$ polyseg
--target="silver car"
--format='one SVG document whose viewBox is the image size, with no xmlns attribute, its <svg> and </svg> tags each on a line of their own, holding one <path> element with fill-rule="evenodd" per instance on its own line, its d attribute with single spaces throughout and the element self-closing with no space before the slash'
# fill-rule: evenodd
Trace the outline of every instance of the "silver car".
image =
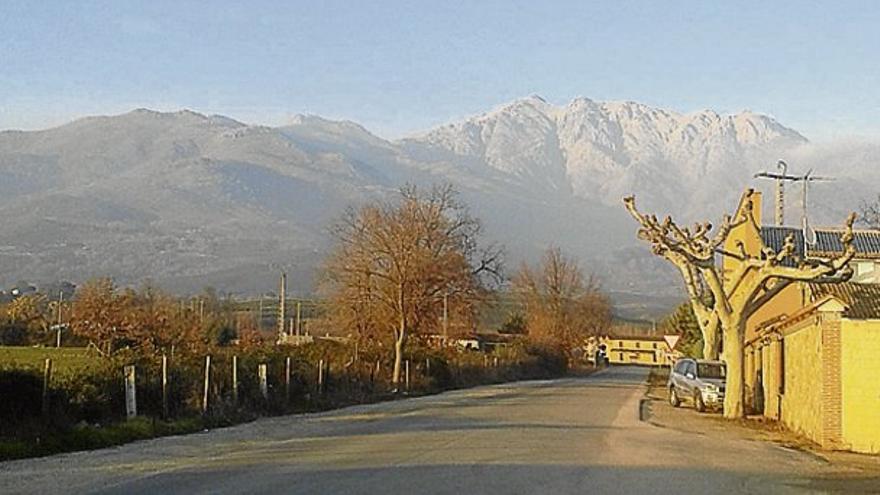
<svg viewBox="0 0 880 495">
<path fill-rule="evenodd" d="M 723 407 L 725 388 L 726 366 L 722 361 L 699 360 L 687 358 L 676 362 L 670 374 L 667 386 L 671 405 L 678 407 L 683 401 L 691 402 L 697 411 L 703 412 L 710 408 L 714 409 Z"/>
</svg>

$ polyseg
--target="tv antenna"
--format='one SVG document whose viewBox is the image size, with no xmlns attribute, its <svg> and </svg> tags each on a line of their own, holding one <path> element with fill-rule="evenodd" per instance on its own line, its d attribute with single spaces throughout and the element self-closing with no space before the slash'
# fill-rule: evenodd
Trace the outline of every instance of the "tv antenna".
<svg viewBox="0 0 880 495">
<path fill-rule="evenodd" d="M 785 182 L 803 182 L 802 213 L 802 228 L 804 240 L 806 244 L 815 244 L 816 240 L 815 232 L 809 224 L 808 215 L 808 190 L 810 182 L 821 181 L 831 181 L 836 179 L 830 177 L 814 176 L 811 169 L 805 174 L 801 176 L 787 174 L 788 166 L 784 160 L 779 160 L 776 165 L 780 173 L 766 172 L 760 172 L 754 175 L 755 178 L 767 178 L 776 180 L 776 192 L 775 215 L 776 224 L 779 226 L 784 226 L 784 190 Z"/>
</svg>

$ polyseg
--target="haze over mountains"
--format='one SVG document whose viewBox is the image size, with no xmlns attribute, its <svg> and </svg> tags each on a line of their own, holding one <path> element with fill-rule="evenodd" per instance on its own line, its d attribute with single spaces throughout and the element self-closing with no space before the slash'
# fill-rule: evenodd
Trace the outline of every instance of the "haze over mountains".
<svg viewBox="0 0 880 495">
<path fill-rule="evenodd" d="M 675 276 L 634 239 L 635 226 L 619 205 L 622 195 L 636 193 L 643 208 L 687 220 L 712 219 L 734 207 L 743 186 L 760 185 L 749 178 L 784 157 L 798 173 L 811 169 L 840 179 L 817 187 L 811 197 L 816 223 L 839 223 L 847 211 L 878 192 L 877 146 L 864 144 L 815 147 L 795 131 L 766 116 L 749 112 L 721 116 L 711 111 L 681 114 L 630 102 L 602 103 L 580 98 L 560 107 L 531 95 L 486 113 L 397 141 L 384 140 L 355 123 L 302 115 L 285 127 L 250 126 L 222 116 L 207 116 L 189 111 L 161 113 L 143 109 L 112 117 L 89 117 L 43 132 L 0 132 L 0 285 L 23 279 L 37 282 L 111 275 L 125 285 L 150 279 L 173 290 L 194 291 L 210 284 L 227 292 L 254 293 L 273 288 L 278 268 L 290 270 L 296 291 L 309 292 L 314 270 L 328 248 L 327 228 L 345 207 L 387 195 L 405 183 L 452 182 L 484 223 L 488 237 L 507 245 L 511 270 L 522 259 L 535 259 L 548 244 L 558 244 L 602 276 L 606 287 L 618 291 L 675 297 L 678 292 Z M 788 218 L 796 221 L 801 209 L 792 204 Z"/>
</svg>

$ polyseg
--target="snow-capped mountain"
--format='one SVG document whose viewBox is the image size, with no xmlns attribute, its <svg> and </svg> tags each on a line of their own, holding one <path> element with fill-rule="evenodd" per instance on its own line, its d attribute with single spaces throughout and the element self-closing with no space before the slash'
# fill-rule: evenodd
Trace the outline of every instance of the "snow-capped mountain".
<svg viewBox="0 0 880 495">
<path fill-rule="evenodd" d="M 808 142 L 803 136 L 766 116 L 748 112 L 723 116 L 709 110 L 685 115 L 630 102 L 600 103 L 581 97 L 564 106 L 555 106 L 534 95 L 482 115 L 436 129 L 420 137 L 403 140 L 404 147 L 418 151 L 418 155 L 459 162 L 464 166 L 487 166 L 552 193 L 570 193 L 577 197 L 598 199 L 608 204 L 616 204 L 623 195 L 636 191 L 657 208 L 675 213 L 694 213 L 693 209 L 678 202 L 684 192 L 695 200 L 693 206 L 701 207 L 706 199 L 717 198 L 718 189 L 725 184 L 738 183 L 769 159 Z"/>
<path fill-rule="evenodd" d="M 636 193 L 644 209 L 674 214 L 688 221 L 712 218 L 733 208 L 743 186 L 757 184 L 750 176 L 781 158 L 841 179 L 812 195 L 820 221 L 835 220 L 859 201 L 876 193 L 877 171 L 870 163 L 878 148 L 824 148 L 817 154 L 803 136 L 764 115 L 747 112 L 724 116 L 711 111 L 682 114 L 630 102 L 596 102 L 582 97 L 558 106 L 532 95 L 480 115 L 397 141 L 382 139 L 356 123 L 301 115 L 284 127 L 251 126 L 229 118 L 186 111 L 163 113 L 143 109 L 112 117 L 89 117 L 46 131 L 0 133 L 0 286 L 22 279 L 44 281 L 113 275 L 123 283 L 138 283 L 148 278 L 175 289 L 192 290 L 211 284 L 228 291 L 251 292 L 273 288 L 275 270 L 287 267 L 298 290 L 308 291 L 313 271 L 329 243 L 328 227 L 345 207 L 387 195 L 405 183 L 453 182 L 484 223 L 488 236 L 507 245 L 511 267 L 536 256 L 548 244 L 558 245 L 582 259 L 586 266 L 603 274 L 607 288 L 644 292 L 670 288 L 670 273 L 634 239 L 635 226 L 619 206 L 622 195 Z M 847 164 L 831 164 L 840 155 L 847 157 Z"/>
</svg>

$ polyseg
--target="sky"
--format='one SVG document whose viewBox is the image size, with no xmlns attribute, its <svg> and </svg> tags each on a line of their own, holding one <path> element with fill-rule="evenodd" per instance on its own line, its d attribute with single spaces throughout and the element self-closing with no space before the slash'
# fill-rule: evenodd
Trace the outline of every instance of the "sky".
<svg viewBox="0 0 880 495">
<path fill-rule="evenodd" d="M 0 129 L 40 129 L 88 115 L 121 113 L 141 107 L 163 110 L 190 109 L 208 114 L 219 113 L 250 123 L 282 125 L 301 112 L 356 121 L 382 137 L 397 138 L 488 110 L 516 98 L 536 94 L 561 105 L 580 95 L 597 100 L 630 100 L 682 112 L 710 109 L 727 114 L 747 109 L 770 115 L 816 141 L 854 137 L 880 139 L 880 3 L 875 2 L 545 1 L 256 1 L 62 1 L 0 0 Z"/>
</svg>

